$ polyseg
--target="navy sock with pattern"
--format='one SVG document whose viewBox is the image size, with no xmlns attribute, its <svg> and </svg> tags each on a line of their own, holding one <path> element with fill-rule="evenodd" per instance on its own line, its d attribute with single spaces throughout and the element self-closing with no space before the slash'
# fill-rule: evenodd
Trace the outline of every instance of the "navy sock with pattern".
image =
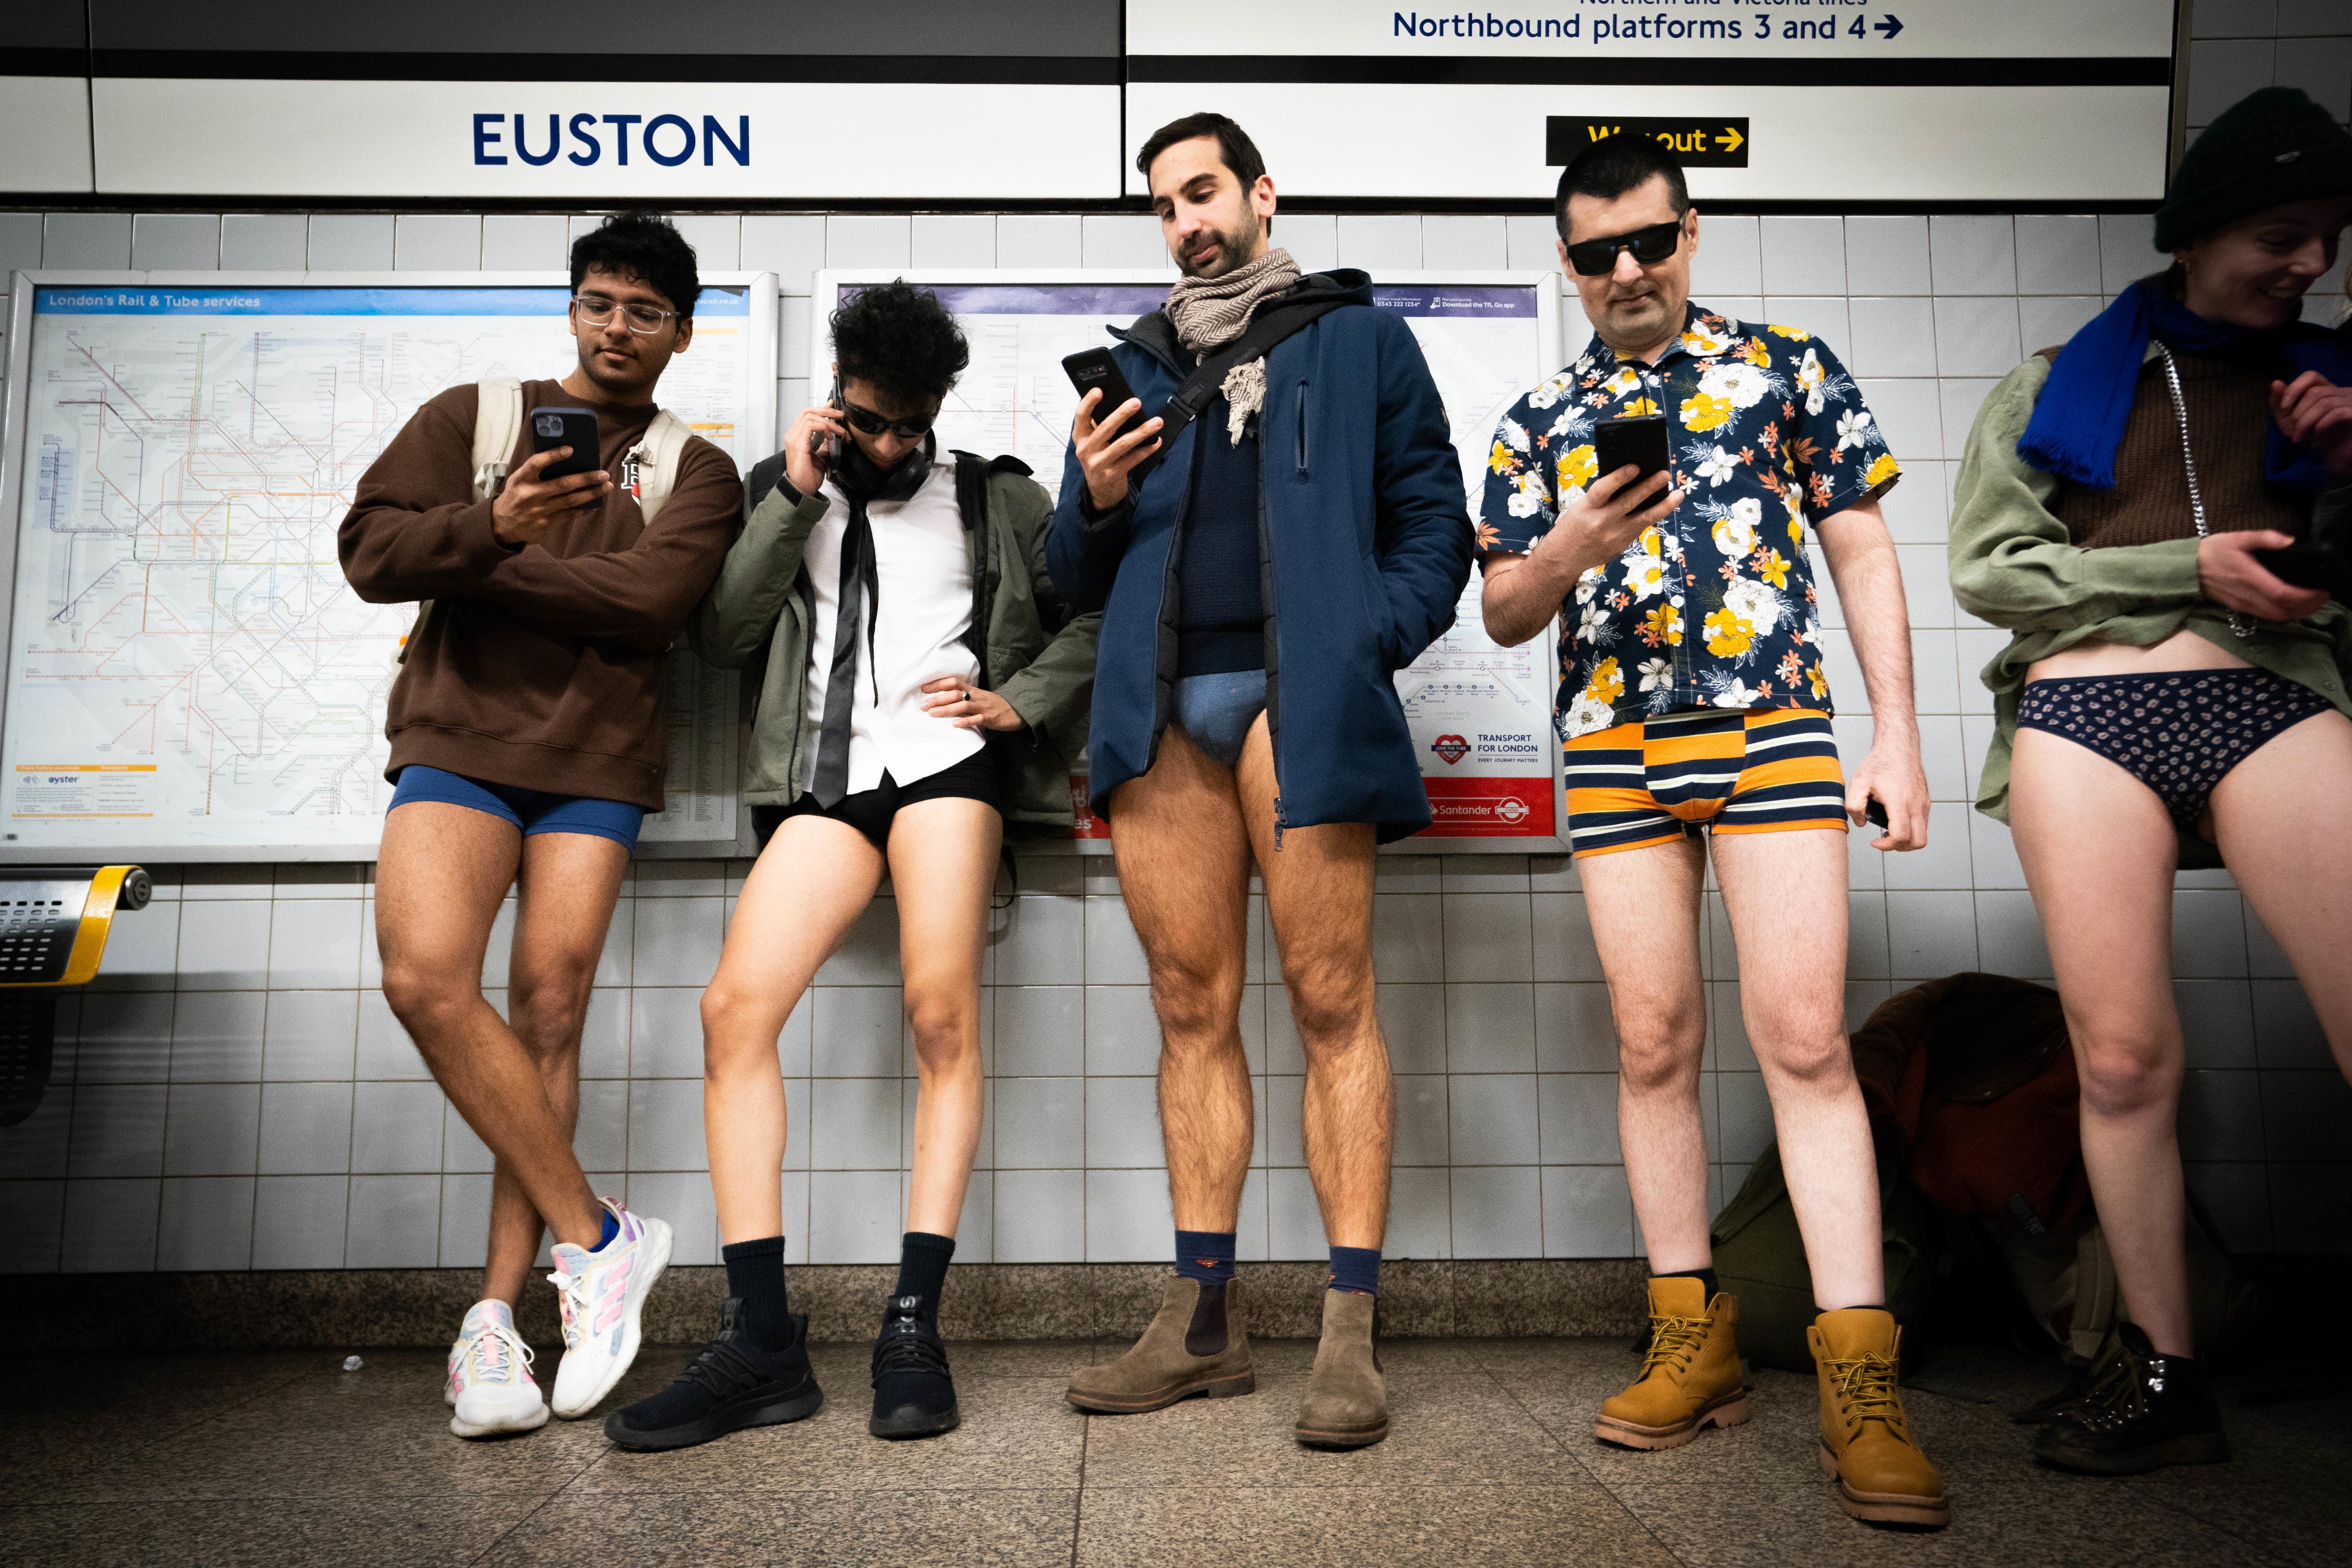
<svg viewBox="0 0 2352 1568">
<path fill-rule="evenodd" d="M 1175 1233 L 1175 1263 L 1177 1275 L 1207 1282 L 1231 1281 L 1235 1275 L 1236 1232 L 1201 1232 L 1178 1229 Z"/>
<path fill-rule="evenodd" d="M 1381 1248 L 1361 1248 L 1333 1246 L 1329 1249 L 1329 1268 L 1328 1289 L 1377 1296 L 1381 1256 Z"/>
</svg>

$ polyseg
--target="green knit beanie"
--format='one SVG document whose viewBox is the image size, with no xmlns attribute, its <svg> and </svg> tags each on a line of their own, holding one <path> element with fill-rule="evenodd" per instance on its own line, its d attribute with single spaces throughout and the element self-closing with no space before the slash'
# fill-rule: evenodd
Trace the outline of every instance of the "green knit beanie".
<svg viewBox="0 0 2352 1568">
<path fill-rule="evenodd" d="M 2168 252 L 2231 222 L 2276 206 L 2322 196 L 2352 195 L 2352 136 L 2301 89 L 2273 86 L 2253 91 L 2216 118 L 2188 150 L 2172 178 L 2164 205 L 2156 213 L 2154 248 Z"/>
</svg>

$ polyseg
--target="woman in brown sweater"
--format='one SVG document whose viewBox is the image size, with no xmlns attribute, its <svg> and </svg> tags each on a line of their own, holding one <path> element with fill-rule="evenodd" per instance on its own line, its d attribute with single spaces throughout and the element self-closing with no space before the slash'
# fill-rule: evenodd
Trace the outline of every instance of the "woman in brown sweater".
<svg viewBox="0 0 2352 1568">
<path fill-rule="evenodd" d="M 2065 1468 L 2114 1475 L 2228 1458 L 2218 1406 L 2193 1350 L 2186 1267 L 2184 1178 L 2176 1131 L 2186 1048 L 2170 984 L 2174 872 L 2181 864 L 2226 864 L 2304 983 L 2340 1062 L 2352 1071 L 2352 970 L 2341 963 L 2342 934 L 2352 913 L 2352 728 L 2344 675 L 2352 662 L 2352 616 L 2326 592 L 2282 580 L 2264 558 L 2305 531 L 2317 493 L 2352 473 L 2352 365 L 2337 336 L 2298 322 L 2304 294 L 2332 265 L 2352 204 L 2352 138 L 2299 92 L 2267 88 L 2226 111 L 2188 153 L 2157 219 L 2155 243 L 2175 258 L 2168 272 L 2134 285 L 2059 351 L 2044 351 L 2005 380 L 1981 409 L 1959 472 L 1949 549 L 1957 600 L 2016 636 L 1985 673 L 2000 717 L 1979 805 L 2008 819 L 2045 933 L 2078 1060 L 2084 1161 L 2128 1310 L 2117 1350 L 2042 1432 L 2037 1454 Z"/>
</svg>

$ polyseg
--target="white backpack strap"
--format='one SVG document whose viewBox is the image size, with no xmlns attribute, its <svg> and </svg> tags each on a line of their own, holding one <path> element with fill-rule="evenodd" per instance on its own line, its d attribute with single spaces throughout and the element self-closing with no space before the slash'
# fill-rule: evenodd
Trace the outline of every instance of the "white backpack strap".
<svg viewBox="0 0 2352 1568">
<path fill-rule="evenodd" d="M 634 494 L 645 522 L 649 526 L 674 489 L 684 447 L 693 435 L 687 424 L 670 410 L 658 410 L 641 442 L 624 458 L 623 482 Z"/>
<path fill-rule="evenodd" d="M 480 379 L 472 451 L 473 491 L 476 500 L 494 499 L 502 486 L 510 458 L 520 433 L 523 415 L 521 382 L 511 377 L 487 377 Z"/>
</svg>

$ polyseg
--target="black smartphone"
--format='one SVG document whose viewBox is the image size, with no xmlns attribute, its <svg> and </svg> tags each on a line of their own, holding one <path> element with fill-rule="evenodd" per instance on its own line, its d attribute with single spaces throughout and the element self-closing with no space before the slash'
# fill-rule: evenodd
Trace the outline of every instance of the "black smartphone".
<svg viewBox="0 0 2352 1568">
<path fill-rule="evenodd" d="M 2352 601 L 2352 519 L 2347 519 L 2329 528 L 2315 521 L 2310 533 L 2285 548 L 2253 552 L 2258 561 L 2284 581 L 2298 586 L 2326 590 L 2336 600 Z"/>
<path fill-rule="evenodd" d="M 596 417 L 592 410 L 576 407 L 541 407 L 533 409 L 530 416 L 534 452 L 544 452 L 569 446 L 572 455 L 549 464 L 541 472 L 541 480 L 551 480 L 599 470 L 601 447 Z"/>
<path fill-rule="evenodd" d="M 1100 389 L 1103 395 L 1093 412 L 1097 424 L 1102 423 L 1118 408 L 1134 397 L 1109 348 L 1095 347 L 1066 356 L 1061 361 L 1082 402 L 1089 391 Z"/>
<path fill-rule="evenodd" d="M 1887 807 L 1874 795 L 1866 798 L 1865 823 L 1883 828 L 1890 826 Z"/>
<path fill-rule="evenodd" d="M 1630 488 L 1638 493 L 1651 477 L 1666 468 L 1670 461 L 1668 421 L 1662 414 L 1608 419 L 1598 423 L 1595 437 L 1597 466 L 1596 478 L 1608 476 L 1631 464 L 1640 470 Z"/>
</svg>

